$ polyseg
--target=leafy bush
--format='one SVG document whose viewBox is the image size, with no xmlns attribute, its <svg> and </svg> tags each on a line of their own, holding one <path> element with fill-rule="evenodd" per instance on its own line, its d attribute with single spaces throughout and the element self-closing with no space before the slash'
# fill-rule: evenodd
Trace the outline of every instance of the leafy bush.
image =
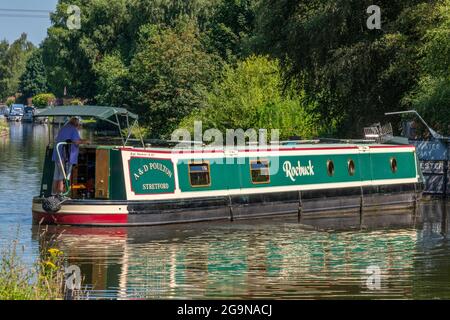
<svg viewBox="0 0 450 320">
<path fill-rule="evenodd" d="M 417 89 L 404 99 L 405 103 L 412 106 L 413 109 L 417 110 L 426 121 L 436 130 L 441 133 L 446 135 L 450 133 L 450 77 L 440 77 L 424 76 L 420 81 Z"/>
<path fill-rule="evenodd" d="M 436 9 L 440 23 L 427 31 L 424 37 L 425 41 L 423 45 L 420 49 L 422 55 L 421 64 L 421 74 L 417 87 L 404 97 L 403 101 L 407 108 L 412 108 L 417 110 L 429 124 L 442 134 L 450 134 L 450 31 L 450 12 L 448 9 L 450 5 L 450 0 L 445 0 Z"/>
<path fill-rule="evenodd" d="M 79 106 L 83 105 L 83 102 L 79 99 L 72 99 L 70 103 L 70 105 L 75 105 Z"/>
<path fill-rule="evenodd" d="M 16 100 L 12 98 L 8 98 L 6 102 L 6 104 L 8 107 L 12 105 L 15 101 Z"/>
<path fill-rule="evenodd" d="M 4 135 L 9 131 L 9 127 L 7 123 L 6 124 L 6 120 L 0 118 L 0 138 L 3 134 Z"/>
<path fill-rule="evenodd" d="M 139 35 L 141 39 L 137 52 L 131 62 L 128 74 L 128 79 L 130 90 L 130 99 L 126 102 L 133 107 L 133 111 L 138 113 L 144 124 L 150 128 L 152 136 L 164 136 L 168 134 L 176 127 L 180 119 L 192 112 L 205 106 L 206 94 L 216 76 L 217 56 L 205 52 L 195 24 L 189 23 L 173 29 L 157 27 L 153 25 L 146 25 L 141 28 Z M 111 81 L 112 85 L 120 83 L 124 70 L 118 64 Z"/>
<path fill-rule="evenodd" d="M 46 107 L 52 103 L 55 99 L 55 98 L 54 94 L 50 93 L 41 93 L 43 94 L 39 94 L 33 97 L 33 103 L 35 107 L 42 108 Z"/>
<path fill-rule="evenodd" d="M 266 57 L 253 56 L 240 63 L 235 67 L 229 66 L 225 67 L 222 79 L 214 84 L 212 92 L 208 94 L 208 106 L 188 116 L 182 121 L 180 126 L 192 131 L 194 121 L 202 121 L 203 129 L 215 128 L 221 130 L 224 134 L 226 129 L 236 129 L 241 128 L 245 130 L 252 128 L 256 129 L 263 128 L 268 130 L 273 129 L 280 129 L 280 138 L 285 139 L 295 135 L 304 138 L 310 138 L 321 134 L 322 130 L 317 112 L 314 112 L 314 104 L 307 103 L 303 93 L 290 88 L 283 89 L 283 81 L 278 60 L 270 60 Z"/>
</svg>

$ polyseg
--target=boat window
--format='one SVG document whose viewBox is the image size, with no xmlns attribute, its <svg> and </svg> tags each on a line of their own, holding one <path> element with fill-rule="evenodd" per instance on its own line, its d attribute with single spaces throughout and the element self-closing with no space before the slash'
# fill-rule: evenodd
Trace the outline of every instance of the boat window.
<svg viewBox="0 0 450 320">
<path fill-rule="evenodd" d="M 199 163 L 190 163 L 189 166 L 189 175 L 190 183 L 192 187 L 201 187 L 210 186 L 211 182 L 210 177 L 210 167 L 208 162 L 203 162 Z"/>
<path fill-rule="evenodd" d="M 392 157 L 390 160 L 391 171 L 394 173 L 396 173 L 398 168 L 397 165 L 397 161 L 395 157 Z"/>
<path fill-rule="evenodd" d="M 327 163 L 327 173 L 329 176 L 333 176 L 334 174 L 334 164 L 332 160 L 328 160 Z"/>
<path fill-rule="evenodd" d="M 269 165 L 269 161 L 265 160 L 254 160 L 250 161 L 250 170 L 252 183 L 257 184 L 268 183 L 270 182 Z"/>
<path fill-rule="evenodd" d="M 350 176 L 353 176 L 355 173 L 355 165 L 353 160 L 351 158 L 348 162 L 348 172 Z"/>
</svg>

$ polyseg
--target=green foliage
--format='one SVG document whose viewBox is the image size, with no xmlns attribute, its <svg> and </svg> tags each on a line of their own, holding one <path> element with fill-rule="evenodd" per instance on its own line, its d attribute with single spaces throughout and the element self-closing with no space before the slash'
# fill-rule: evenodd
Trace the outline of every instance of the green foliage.
<svg viewBox="0 0 450 320">
<path fill-rule="evenodd" d="M 213 50 L 219 54 L 223 59 L 230 62 L 235 62 L 236 58 L 241 58 L 248 54 L 248 50 L 247 46 L 249 39 L 252 35 L 255 23 L 255 11 L 254 0 L 229 0 L 220 2 L 211 19 L 208 30 L 209 43 Z"/>
<path fill-rule="evenodd" d="M 52 15 L 52 25 L 48 30 L 48 36 L 43 43 L 43 57 L 50 89 L 61 97 L 65 86 L 69 95 L 81 97 L 97 104 L 128 107 L 139 113 L 144 122 L 150 127 L 152 135 L 162 135 L 170 131 L 177 122 L 194 108 L 200 108 L 204 102 L 204 92 L 212 81 L 217 70 L 220 66 L 220 60 L 212 54 L 206 34 L 217 7 L 221 0 L 138 0 L 131 2 L 124 0 L 109 1 L 105 0 L 59 0 L 56 13 Z M 78 5 L 82 12 L 80 30 L 69 30 L 65 24 L 68 4 Z"/>
<path fill-rule="evenodd" d="M 33 105 L 38 108 L 43 108 L 49 106 L 55 99 L 55 95 L 51 93 L 42 93 L 37 95 L 32 98 L 33 102 Z"/>
<path fill-rule="evenodd" d="M 181 24 L 174 29 L 151 25 L 144 25 L 139 32 L 139 45 L 130 66 L 128 77 L 130 85 L 130 94 L 129 103 L 149 127 L 153 135 L 169 135 L 181 118 L 185 116 L 194 110 L 204 107 L 206 93 L 215 77 L 218 64 L 217 58 L 213 55 L 206 53 L 198 37 L 196 26 L 191 23 Z"/>
<path fill-rule="evenodd" d="M 15 103 L 15 99 L 13 98 L 8 98 L 6 101 L 6 105 L 9 107 L 13 104 Z"/>
<path fill-rule="evenodd" d="M 126 97 L 127 94 L 126 89 L 128 74 L 128 69 L 124 64 L 119 54 L 106 55 L 99 63 L 97 63 L 94 67 L 98 80 L 97 81 L 98 94 L 95 97 L 100 105 L 105 105 L 121 106 L 127 104 Z"/>
<path fill-rule="evenodd" d="M 316 102 L 324 123 L 341 118 L 338 129 L 340 135 L 353 137 L 361 135 L 363 127 L 371 123 L 384 120 L 384 112 L 401 108 L 401 101 L 405 92 L 409 91 L 415 85 L 419 68 L 418 61 L 419 53 L 417 49 L 426 30 L 433 23 L 434 5 L 424 1 L 395 1 L 381 0 L 376 3 L 382 10 L 382 30 L 369 30 L 366 26 L 366 9 L 374 2 L 369 0 L 302 0 L 298 1 L 281 0 L 277 1 L 262 1 L 258 11 L 258 35 L 254 37 L 254 47 L 281 59 L 288 80 L 296 82 L 300 88 L 304 89 L 308 97 Z"/>
<path fill-rule="evenodd" d="M 83 105 L 83 102 L 79 99 L 73 99 L 70 101 L 70 105 L 75 105 L 79 106 Z"/>
<path fill-rule="evenodd" d="M 57 96 L 62 97 L 64 92 L 64 88 L 67 87 L 72 91 L 71 79 L 72 63 L 66 62 L 66 60 L 72 59 L 68 57 L 71 53 L 71 48 L 64 48 L 63 39 L 66 32 L 63 27 L 52 27 L 47 30 L 48 35 L 42 45 L 42 55 L 47 74 L 48 86 L 50 91 L 54 92 Z"/>
<path fill-rule="evenodd" d="M 6 135 L 9 131 L 9 127 L 6 121 L 6 119 L 0 119 L 0 137 L 2 137 Z"/>
<path fill-rule="evenodd" d="M 8 81 L 9 83 L 8 77 L 10 72 L 9 71 L 9 67 L 6 62 L 9 49 L 9 43 L 5 40 L 4 40 L 0 42 L 0 101 L 4 100 L 8 95 Z"/>
<path fill-rule="evenodd" d="M 228 66 L 224 68 L 222 79 L 215 83 L 211 92 L 208 96 L 208 106 L 191 114 L 182 121 L 180 126 L 192 130 L 194 121 L 203 121 L 203 129 L 216 128 L 225 133 L 225 129 L 236 129 L 241 128 L 245 130 L 251 128 L 280 129 L 280 135 L 282 139 L 292 136 L 300 136 L 304 138 L 310 138 L 319 135 L 321 131 L 317 115 L 314 111 L 315 106 L 307 103 L 303 93 L 290 87 L 283 91 L 283 83 L 279 63 L 275 60 L 270 60 L 266 57 L 251 56 L 243 62 L 239 62 L 236 67 Z"/>
<path fill-rule="evenodd" d="M 424 76 L 420 81 L 416 90 L 412 91 L 403 101 L 420 113 L 423 118 L 427 120 L 432 127 L 441 133 L 448 134 L 450 133 L 450 77 L 445 78 L 443 77 L 438 77 Z"/>
<path fill-rule="evenodd" d="M 59 0 L 56 11 L 52 16 L 52 25 L 48 30 L 48 36 L 43 43 L 44 61 L 49 73 L 50 90 L 61 96 L 65 85 L 69 94 L 91 99 L 98 98 L 103 101 L 108 93 L 104 90 L 111 78 L 105 79 L 100 78 L 106 65 L 112 62 L 111 57 L 120 59 L 122 65 L 128 65 L 133 58 L 138 45 L 139 31 L 144 24 L 155 24 L 164 27 L 173 27 L 181 21 L 194 20 L 199 26 L 204 25 L 212 13 L 212 9 L 216 4 L 218 0 L 137 0 L 133 1 L 121 0 Z M 67 16 L 66 12 L 68 5 L 78 5 L 81 10 L 81 30 L 69 30 L 65 24 Z M 99 84 L 99 88 L 92 84 Z"/>
<path fill-rule="evenodd" d="M 222 0 L 136 0 L 129 5 L 130 19 L 129 30 L 129 34 L 134 36 L 144 24 L 156 24 L 164 27 L 173 28 L 181 21 L 195 21 L 200 31 L 206 31 L 213 15 Z"/>
<path fill-rule="evenodd" d="M 126 37 L 126 27 L 128 20 L 128 13 L 125 0 L 108 1 L 104 0 L 77 0 L 71 1 L 59 0 L 56 11 L 52 16 L 53 25 L 48 30 L 48 36 L 43 43 L 43 57 L 49 73 L 50 87 L 57 95 L 62 95 L 65 86 L 69 95 L 89 98 L 94 98 L 96 91 L 96 79 L 94 69 L 94 64 L 101 59 L 103 55 L 117 47 L 122 43 L 129 41 Z M 65 24 L 67 16 L 66 12 L 69 5 L 78 5 L 81 9 L 81 30 L 69 30 Z"/>
<path fill-rule="evenodd" d="M 437 9 L 439 23 L 435 27 L 428 29 L 424 37 L 425 42 L 421 49 L 421 52 L 424 57 L 422 61 L 423 62 L 424 70 L 431 75 L 439 77 L 448 77 L 450 74 L 450 0 L 445 0 Z"/>
<path fill-rule="evenodd" d="M 60 300 L 64 298 L 64 259 L 63 252 L 55 248 L 48 248 L 45 244 L 42 248 L 39 257 L 32 267 L 27 266 L 23 259 L 19 249 L 17 240 L 16 240 L 1 249 L 0 256 L 0 300 Z"/>
<path fill-rule="evenodd" d="M 55 14 L 51 15 L 52 24 L 42 45 L 42 59 L 45 66 L 48 90 L 61 97 L 66 86 L 68 94 L 96 104 L 127 107 L 140 115 L 151 137 L 166 136 L 184 119 L 184 123 L 196 115 L 216 127 L 281 127 L 286 137 L 292 133 L 306 137 L 322 134 L 352 137 L 361 136 L 363 127 L 374 122 L 385 121 L 384 112 L 413 107 L 424 113 L 441 129 L 447 126 L 449 61 L 450 55 L 448 11 L 450 0 L 401 0 L 397 1 L 381 0 L 376 3 L 369 0 L 109 0 L 59 0 Z M 24 69 L 24 58 L 11 59 L 25 55 L 26 42 L 22 37 L 14 46 L 0 41 L 0 100 L 15 93 L 18 78 Z M 241 62 L 253 54 L 266 55 L 277 62 L 277 79 L 258 74 L 271 84 L 251 84 L 239 78 L 237 72 L 245 73 L 244 63 L 258 64 L 256 58 Z M 382 8 L 382 30 L 370 30 L 366 27 L 367 7 L 375 3 Z M 72 4 L 81 7 L 81 30 L 69 30 L 66 25 L 67 7 Z M 229 80 L 246 88 L 250 85 L 255 94 L 261 94 L 256 88 L 261 85 L 265 92 L 260 96 L 252 97 L 248 92 L 227 85 Z M 29 61 L 29 65 L 40 65 L 36 54 Z M 29 81 L 29 87 L 40 86 L 40 81 Z M 234 98 L 225 104 L 221 99 L 228 99 L 227 91 Z M 24 81 L 31 77 L 27 71 L 23 76 Z"/>
<path fill-rule="evenodd" d="M 122 129 L 121 134 L 125 137 L 129 135 L 131 131 L 131 133 L 130 137 L 136 139 L 141 139 L 141 137 L 144 139 L 149 138 L 150 132 L 148 128 L 139 126 L 131 126 L 131 127 L 124 129 Z"/>
<path fill-rule="evenodd" d="M 417 86 L 402 100 L 407 107 L 415 109 L 434 127 L 439 131 L 446 134 L 450 134 L 450 9 L 450 1 L 446 0 L 441 2 L 435 11 L 437 15 L 438 23 L 427 31 L 424 37 L 425 41 L 420 50 L 422 57 L 420 65 L 422 66 L 420 79 Z"/>
<path fill-rule="evenodd" d="M 25 70 L 20 78 L 19 90 L 24 98 L 29 98 L 34 96 L 40 93 L 47 92 L 47 81 L 45 67 L 42 60 L 42 50 L 35 50 L 31 55 L 28 60 L 26 64 Z"/>
<path fill-rule="evenodd" d="M 34 49 L 32 43 L 27 40 L 26 34 L 22 34 L 19 38 L 10 45 L 5 41 L 0 42 L 0 100 L 2 100 L 9 96 L 16 94 L 19 88 L 19 79 L 25 70 L 26 62 Z"/>
</svg>

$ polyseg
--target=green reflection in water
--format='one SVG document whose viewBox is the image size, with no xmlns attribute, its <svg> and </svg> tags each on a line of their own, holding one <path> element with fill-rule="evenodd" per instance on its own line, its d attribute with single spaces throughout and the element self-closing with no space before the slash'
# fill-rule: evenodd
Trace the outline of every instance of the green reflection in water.
<svg viewBox="0 0 450 320">
<path fill-rule="evenodd" d="M 357 298 L 412 298 L 425 294 L 414 288 L 416 274 L 421 272 L 416 265 L 421 252 L 417 249 L 418 230 L 410 229 L 371 231 L 358 231 L 333 233 L 302 230 L 296 223 L 279 223 L 252 225 L 235 223 L 227 226 L 210 224 L 186 225 L 184 230 L 174 226 L 154 237 L 149 236 L 151 228 L 147 229 L 148 234 L 138 232 L 136 228 L 125 229 L 119 238 L 109 235 L 73 236 L 69 234 L 61 234 L 61 248 L 69 255 L 69 263 L 82 263 L 87 267 L 83 269 L 91 283 L 95 280 L 94 289 L 100 290 L 99 296 L 106 296 L 110 293 L 117 297 L 160 298 L 334 298 L 338 297 Z M 375 265 L 381 269 L 381 290 L 373 291 L 366 287 L 366 268 Z M 449 297 L 449 291 L 441 290 L 441 297 Z M 449 262 L 449 254 L 444 261 Z"/>
<path fill-rule="evenodd" d="M 295 222 L 280 220 L 240 223 L 206 224 L 125 229 L 61 227 L 50 228 L 49 235 L 61 235 L 59 245 L 68 256 L 68 263 L 81 266 L 84 283 L 93 288 L 91 297 L 142 298 L 352 298 L 450 298 L 450 248 L 446 236 L 448 222 L 441 222 L 442 212 L 446 211 L 441 202 L 423 202 L 423 223 L 415 229 L 335 232 L 305 231 Z M 46 126 L 12 124 L 9 138 L 0 140 L 0 241 L 7 241 L 14 236 L 18 224 L 22 231 L 19 241 L 25 245 L 25 254 L 31 262 L 38 251 L 39 239 L 35 233 L 31 240 L 31 198 L 38 193 L 43 157 L 48 138 Z M 366 286 L 366 267 L 378 265 L 382 272 L 381 291 L 371 291 Z"/>
</svg>

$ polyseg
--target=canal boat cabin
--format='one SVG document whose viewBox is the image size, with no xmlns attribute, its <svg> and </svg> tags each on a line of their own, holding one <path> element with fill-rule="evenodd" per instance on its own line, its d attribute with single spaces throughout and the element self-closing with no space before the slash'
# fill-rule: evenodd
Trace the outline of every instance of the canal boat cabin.
<svg viewBox="0 0 450 320">
<path fill-rule="evenodd" d="M 32 210 L 35 221 L 41 223 L 73 225 L 120 226 L 154 225 L 192 222 L 268 218 L 294 218 L 307 225 L 319 220 L 331 220 L 335 223 L 363 227 L 369 220 L 378 219 L 387 212 L 400 215 L 405 210 L 414 210 L 422 188 L 422 179 L 414 145 L 377 144 L 368 141 L 324 143 L 319 140 L 307 143 L 295 142 L 274 144 L 263 147 L 257 145 L 249 146 L 214 148 L 204 146 L 174 147 L 142 144 L 138 146 L 128 145 L 130 135 L 125 135 L 120 143 L 81 145 L 78 165 L 74 167 L 69 183 L 70 191 L 59 207 L 53 211 L 42 205 L 50 197 L 54 167 L 52 156 L 54 145 L 47 146 L 40 193 L 33 200 Z M 54 107 L 42 112 L 40 116 L 69 116 L 76 115 L 94 117 L 119 125 L 130 120 L 137 121 L 137 117 L 123 108 L 85 107 Z"/>
</svg>

